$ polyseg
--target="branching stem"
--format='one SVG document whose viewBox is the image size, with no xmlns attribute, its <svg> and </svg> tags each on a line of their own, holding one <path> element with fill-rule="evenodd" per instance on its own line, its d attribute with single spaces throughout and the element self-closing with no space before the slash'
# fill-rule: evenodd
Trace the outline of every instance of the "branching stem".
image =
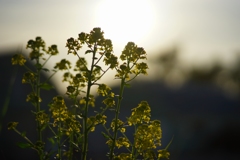
<svg viewBox="0 0 240 160">
<path fill-rule="evenodd" d="M 112 145 L 110 149 L 110 160 L 112 160 L 114 157 L 114 153 L 116 138 L 117 138 L 118 126 L 117 127 L 118 123 L 118 119 L 120 111 L 121 102 L 123 98 L 123 93 L 125 85 L 125 76 L 124 76 L 121 81 L 121 85 L 120 92 L 118 99 L 116 112 L 115 115 L 115 120 L 114 118 L 115 123 L 114 134 L 112 142 Z"/>
<path fill-rule="evenodd" d="M 84 133 L 82 148 L 82 158 L 80 159 L 85 160 L 87 159 L 88 138 L 88 132 L 87 123 L 88 113 L 88 109 L 90 97 L 90 93 L 92 85 L 93 85 L 92 80 L 92 75 L 94 68 L 94 64 L 97 48 L 96 44 L 95 44 L 93 53 L 92 60 L 91 68 L 88 74 L 88 81 L 86 97 L 86 102 L 84 110 L 83 125 L 83 135 Z"/>
</svg>

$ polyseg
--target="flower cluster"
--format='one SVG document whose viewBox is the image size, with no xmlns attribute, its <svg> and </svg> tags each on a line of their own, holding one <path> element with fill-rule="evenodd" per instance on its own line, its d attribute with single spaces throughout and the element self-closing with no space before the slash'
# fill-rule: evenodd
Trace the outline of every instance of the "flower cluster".
<svg viewBox="0 0 240 160">
<path fill-rule="evenodd" d="M 76 133 L 80 133 L 80 131 L 81 125 L 79 121 L 76 117 L 76 115 L 71 115 L 73 114 L 68 113 L 69 115 L 64 122 L 64 124 L 65 130 L 64 130 L 66 135 L 68 136 L 75 132 Z"/>
<path fill-rule="evenodd" d="M 115 141 L 115 145 L 117 148 L 126 147 L 126 148 L 130 147 L 130 143 L 128 139 L 129 138 L 124 137 L 120 137 Z M 112 143 L 114 142 L 110 139 L 105 143 L 109 145 L 109 146 L 114 145 Z"/>
<path fill-rule="evenodd" d="M 131 126 L 133 125 L 135 126 L 135 130 L 133 143 L 129 143 L 129 139 L 127 139 L 124 133 L 125 131 L 124 124 L 125 123 L 120 120 L 118 120 L 117 126 L 118 130 L 120 130 L 124 136 L 125 137 L 119 137 L 115 142 L 115 146 L 119 148 L 125 146 L 123 147 L 129 148 L 130 146 L 134 149 L 132 152 L 115 156 L 115 159 L 130 159 L 134 157 L 138 157 L 138 155 L 140 155 L 145 159 L 153 159 L 157 158 L 159 159 L 165 157 L 166 159 L 169 155 L 163 151 L 167 151 L 165 150 L 158 150 L 158 155 L 156 152 L 157 147 L 161 146 L 162 130 L 161 131 L 160 121 L 158 120 L 150 120 L 151 114 L 150 115 L 151 110 L 149 105 L 146 101 L 142 101 L 137 107 L 132 109 L 132 112 L 131 116 L 127 119 L 127 123 Z M 113 142 L 111 138 L 107 142 L 108 145 L 112 145 Z M 112 122 L 111 124 L 111 128 L 114 129 L 116 124 Z"/>
<path fill-rule="evenodd" d="M 50 111 L 52 115 L 53 120 L 54 118 L 54 123 L 53 123 L 55 127 L 58 123 L 58 122 L 62 122 L 66 121 L 66 120 L 68 117 L 68 113 L 67 108 L 65 104 L 65 102 L 63 98 L 59 96 L 55 97 L 54 96 L 52 103 L 50 105 Z"/>
<path fill-rule="evenodd" d="M 25 73 L 24 74 L 22 79 L 22 83 L 36 84 L 34 83 L 36 83 L 36 79 L 37 79 L 34 73 L 32 72 L 27 72 Z"/>
<path fill-rule="evenodd" d="M 169 159 L 170 153 L 165 149 L 161 150 L 158 150 L 158 156 L 159 160 L 160 158 L 164 158 Z"/>
<path fill-rule="evenodd" d="M 30 59 L 32 60 L 37 59 L 35 60 L 39 60 L 39 58 L 43 56 L 43 52 L 42 54 L 41 50 L 45 50 L 45 43 L 42 39 L 41 37 L 36 37 L 35 41 L 33 40 L 29 40 L 26 48 L 28 48 L 32 50 L 29 55 Z"/>
<path fill-rule="evenodd" d="M 81 126 L 79 122 L 76 118 L 76 115 L 72 115 L 68 110 L 66 106 L 65 101 L 63 98 L 64 97 L 56 96 L 58 97 L 54 97 L 52 102 L 50 104 L 50 111 L 54 120 L 53 125 L 55 128 L 56 126 L 60 127 L 57 125 L 61 124 L 61 128 L 60 129 L 64 131 L 66 135 L 71 135 L 69 134 L 75 131 L 76 132 L 80 132 L 80 128 Z"/>
<path fill-rule="evenodd" d="M 121 153 L 113 158 L 115 159 L 113 160 L 132 160 L 132 154 L 128 153 Z"/>
<path fill-rule="evenodd" d="M 132 109 L 132 113 L 130 117 L 128 119 L 128 123 L 131 127 L 131 125 L 142 124 L 144 122 L 148 123 L 150 120 L 150 118 L 151 114 L 150 116 L 151 109 L 149 105 L 146 101 L 142 101 L 137 107 Z"/>
<path fill-rule="evenodd" d="M 109 65 L 111 69 L 115 68 L 118 64 L 117 58 L 116 56 L 112 54 L 113 50 L 112 44 L 111 40 L 107 39 L 104 38 L 104 32 L 99 28 L 95 28 L 88 34 L 83 32 L 79 34 L 78 39 L 70 38 L 67 41 L 66 47 L 68 48 L 68 53 L 72 53 L 75 55 L 77 55 L 77 51 L 81 49 L 84 44 L 87 44 L 89 50 L 86 51 L 85 54 L 91 53 L 96 54 L 98 51 L 100 58 L 97 57 L 93 57 L 97 60 L 100 60 L 102 56 L 105 56 L 103 61 L 104 61 L 106 65 Z"/>
<path fill-rule="evenodd" d="M 23 55 L 20 54 L 16 54 L 12 57 L 11 61 L 13 66 L 14 65 L 18 65 L 23 66 L 25 64 L 26 60 Z"/>
<path fill-rule="evenodd" d="M 119 130 L 121 130 L 119 131 L 123 133 L 127 130 L 126 129 L 124 126 L 124 122 L 119 119 L 117 121 L 117 127 L 116 125 L 115 127 L 115 123 L 114 119 L 111 123 L 111 127 L 114 132 L 115 128 L 116 127 L 118 131 Z"/>
<path fill-rule="evenodd" d="M 88 105 L 94 107 L 95 105 L 95 99 L 93 95 L 89 95 L 88 100 Z M 80 99 L 79 104 L 85 106 L 87 102 L 87 97 L 82 97 L 84 98 Z"/>
<path fill-rule="evenodd" d="M 123 79 L 122 78 L 130 79 L 130 75 L 133 74 L 134 74 L 134 78 L 131 79 L 134 79 L 137 75 L 142 74 L 147 74 L 147 71 L 146 71 L 148 68 L 147 64 L 144 62 L 137 62 L 140 60 L 146 59 L 146 53 L 144 49 L 140 47 L 137 47 L 134 42 L 129 42 L 125 47 L 121 54 L 120 59 L 124 62 L 117 69 L 117 74 L 114 76 L 117 78 Z"/>
<path fill-rule="evenodd" d="M 106 97 L 102 102 L 104 103 L 106 107 L 113 107 L 115 105 L 114 94 L 115 93 L 111 92 L 111 88 L 105 84 L 100 84 L 97 90 L 97 93 L 102 96 L 105 97 Z"/>
<path fill-rule="evenodd" d="M 154 121 L 152 121 L 148 124 L 143 124 L 137 127 L 137 128 L 136 132 L 134 136 L 135 148 L 137 148 L 139 153 L 144 152 L 144 151 L 150 149 L 154 149 L 158 147 L 156 146 L 161 146 L 161 142 L 162 132 L 160 126 L 160 121 L 156 120 Z"/>
<path fill-rule="evenodd" d="M 69 72 L 66 72 L 64 75 L 63 83 L 64 82 L 68 82 L 69 84 L 68 88 L 67 86 L 67 90 L 66 94 L 69 95 L 70 98 L 76 98 L 76 96 L 80 95 L 83 89 L 86 87 L 87 83 L 86 77 L 84 77 L 81 73 L 77 73 L 75 76 Z"/>
<path fill-rule="evenodd" d="M 45 48 L 46 46 L 45 42 L 43 41 L 41 37 L 36 37 L 36 39 L 34 40 L 29 40 L 27 46 L 26 45 L 27 50 L 28 48 L 32 50 L 29 55 L 30 59 L 32 60 L 36 59 L 37 60 L 45 54 L 40 51 L 46 51 L 44 52 L 50 55 L 57 55 L 59 53 L 57 47 L 57 45 L 52 45 L 47 49 Z"/>
<path fill-rule="evenodd" d="M 111 70 L 112 69 L 116 67 L 117 67 L 118 63 L 118 58 L 114 55 L 108 52 L 105 54 L 104 63 L 105 61 L 105 65 L 110 65 Z"/>
<path fill-rule="evenodd" d="M 45 52 L 48 54 L 53 55 L 57 55 L 59 53 L 57 47 L 57 45 L 51 45 L 51 46 L 47 48 L 49 49 Z"/>
<path fill-rule="evenodd" d="M 114 93 L 110 92 L 111 90 L 111 88 L 105 84 L 100 84 L 97 90 L 97 93 L 102 96 L 109 96 L 110 94 L 110 97 L 114 97 Z"/>
<path fill-rule="evenodd" d="M 41 112 L 36 113 L 36 121 L 38 121 L 40 125 L 41 130 L 43 130 L 49 123 L 50 119 L 48 115 L 49 114 L 47 114 L 43 111 L 39 111 Z"/>
<path fill-rule="evenodd" d="M 95 126 L 101 124 L 105 124 L 106 123 L 106 119 L 107 117 L 106 116 L 101 114 L 97 114 L 96 116 L 92 116 L 87 119 L 88 128 L 92 133 L 95 129 Z"/>
<path fill-rule="evenodd" d="M 130 145 L 129 140 L 125 137 L 119 137 L 117 140 L 115 145 L 117 145 L 115 146 L 119 148 L 123 146 L 124 146 L 128 148 Z"/>
<path fill-rule="evenodd" d="M 35 105 L 38 103 L 39 103 L 43 100 L 34 92 L 31 92 L 31 93 L 27 95 L 26 101 L 29 102 L 30 102 Z"/>
<path fill-rule="evenodd" d="M 60 62 L 56 63 L 55 67 L 53 68 L 61 70 L 66 70 L 71 68 L 71 64 L 68 60 L 64 59 L 63 58 Z"/>
</svg>

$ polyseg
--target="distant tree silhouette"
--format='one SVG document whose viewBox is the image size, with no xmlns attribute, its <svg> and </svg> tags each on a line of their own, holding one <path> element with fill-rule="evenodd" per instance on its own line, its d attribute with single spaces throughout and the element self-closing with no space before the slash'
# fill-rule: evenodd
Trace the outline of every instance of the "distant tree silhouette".
<svg viewBox="0 0 240 160">
<path fill-rule="evenodd" d="M 213 61 L 212 65 L 210 67 L 200 66 L 186 69 L 182 67 L 179 58 L 180 50 L 176 47 L 166 50 L 162 52 L 161 51 L 157 58 L 154 58 L 158 60 L 153 62 L 159 65 L 158 71 L 160 72 L 160 77 L 158 77 L 164 81 L 164 82 L 169 83 L 168 81 L 174 82 L 178 83 L 178 80 L 174 75 L 178 74 L 183 80 L 182 82 L 189 82 L 191 81 L 197 83 L 211 83 L 219 87 L 228 93 L 239 97 L 240 93 L 240 53 L 236 54 L 235 61 L 230 65 L 233 67 L 226 67 L 222 64 L 216 61 Z"/>
</svg>

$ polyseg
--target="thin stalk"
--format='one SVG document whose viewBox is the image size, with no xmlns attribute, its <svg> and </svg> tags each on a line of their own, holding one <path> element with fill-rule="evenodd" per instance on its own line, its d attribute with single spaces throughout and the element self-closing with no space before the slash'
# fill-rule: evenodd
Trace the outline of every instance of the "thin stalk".
<svg viewBox="0 0 240 160">
<path fill-rule="evenodd" d="M 104 128 L 108 134 L 108 135 L 112 140 L 112 137 L 109 131 L 105 125 L 104 123 L 103 126 Z"/>
<path fill-rule="evenodd" d="M 135 136 L 133 141 L 132 148 L 132 159 L 136 159 L 137 155 L 136 157 L 135 143 Z M 135 124 L 134 127 L 134 133 L 136 133 L 137 128 Z"/>
<path fill-rule="evenodd" d="M 37 68 L 37 73 L 36 88 L 36 96 L 39 98 L 40 98 L 40 89 L 39 84 L 40 86 L 40 69 Z M 42 142 L 42 136 L 41 125 L 39 121 L 37 121 L 37 125 L 38 137 L 38 141 Z M 39 99 L 38 100 L 37 98 L 36 109 L 37 113 L 40 112 L 41 108 L 40 109 L 40 104 Z M 39 156 L 40 156 L 40 160 L 43 160 L 43 153 L 40 153 Z M 37 60 L 37 64 L 39 64 L 39 57 Z"/>
<path fill-rule="evenodd" d="M 139 74 L 136 74 L 135 76 L 126 82 L 127 83 L 128 83 L 135 79 Z"/>
<path fill-rule="evenodd" d="M 96 79 L 93 83 L 97 82 L 97 81 L 103 77 L 106 72 L 110 69 L 110 67 L 108 68 L 104 71 L 103 72 L 101 76 Z"/>
<path fill-rule="evenodd" d="M 58 127 L 58 134 L 57 138 L 58 148 L 58 159 L 61 160 L 62 159 L 61 150 L 61 141 L 60 143 L 61 137 L 61 122 L 59 122 Z M 59 114 L 60 116 L 60 113 Z"/>
<path fill-rule="evenodd" d="M 94 67 L 94 62 L 97 48 L 96 47 L 95 45 L 94 48 L 92 60 L 91 68 L 88 75 L 88 81 L 86 97 L 86 101 L 84 113 L 83 122 L 83 131 L 84 135 L 82 149 L 83 150 L 82 153 L 82 158 L 80 159 L 85 160 L 86 160 L 87 156 L 88 140 L 88 130 L 87 125 L 88 109 L 90 93 L 92 84 L 92 75 Z"/>
<path fill-rule="evenodd" d="M 30 144 L 32 148 L 38 151 L 35 147 L 35 145 L 30 141 L 32 140 L 30 140 L 25 136 L 24 136 L 15 128 L 13 128 L 14 131 L 21 136 Z"/>
<path fill-rule="evenodd" d="M 57 72 L 58 71 L 53 71 L 55 72 L 51 74 L 45 82 L 45 83 L 49 81 Z"/>
<path fill-rule="evenodd" d="M 110 149 L 110 160 L 111 160 L 115 157 L 113 157 L 115 146 L 116 139 L 117 137 L 117 133 L 118 129 L 117 124 L 120 110 L 121 102 L 123 98 L 123 94 L 125 83 L 125 75 L 123 79 L 122 77 L 121 84 L 120 93 L 118 99 L 116 112 L 114 121 L 115 121 L 114 136 L 113 135 L 112 145 Z"/>
<path fill-rule="evenodd" d="M 23 67 L 29 71 L 31 72 L 33 71 L 24 64 Z"/>
<path fill-rule="evenodd" d="M 51 130 L 54 135 L 54 136 L 58 136 L 57 135 L 50 125 L 48 123 L 48 128 Z"/>
<path fill-rule="evenodd" d="M 101 60 L 105 53 L 103 53 L 100 57 L 99 59 L 98 57 L 98 59 L 95 63 L 94 65 L 99 64 L 97 63 Z"/>
<path fill-rule="evenodd" d="M 70 144 L 69 149 L 69 155 L 68 159 L 71 160 L 72 160 L 73 156 L 73 151 L 74 147 L 73 149 L 73 143 L 71 142 L 74 142 L 73 135 L 73 133 L 71 133 L 69 143 L 70 141 L 69 146 Z"/>
<path fill-rule="evenodd" d="M 42 66 L 43 68 L 44 66 L 52 56 L 51 54 L 45 61 Z"/>
</svg>

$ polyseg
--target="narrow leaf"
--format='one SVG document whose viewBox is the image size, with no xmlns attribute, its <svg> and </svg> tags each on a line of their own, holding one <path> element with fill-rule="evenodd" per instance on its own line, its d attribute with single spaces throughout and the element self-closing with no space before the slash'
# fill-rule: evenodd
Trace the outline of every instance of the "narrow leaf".
<svg viewBox="0 0 240 160">
<path fill-rule="evenodd" d="M 30 148 L 32 146 L 28 143 L 18 142 L 17 145 L 21 148 Z"/>
<path fill-rule="evenodd" d="M 49 90 L 53 88 L 54 88 L 54 87 L 47 83 L 41 83 L 39 86 L 40 88 L 45 90 Z"/>
<path fill-rule="evenodd" d="M 86 54 L 94 52 L 91 50 L 87 50 L 85 53 Z"/>
<path fill-rule="evenodd" d="M 107 139 L 110 139 L 110 137 L 106 134 L 103 132 L 101 132 L 103 136 Z"/>
<path fill-rule="evenodd" d="M 53 144 L 55 144 L 54 138 L 48 138 L 49 141 Z"/>
<path fill-rule="evenodd" d="M 43 71 L 49 72 L 49 69 L 45 68 L 42 68 Z"/>
<path fill-rule="evenodd" d="M 132 86 L 130 84 L 126 83 L 124 85 L 125 87 L 130 88 Z"/>
</svg>

